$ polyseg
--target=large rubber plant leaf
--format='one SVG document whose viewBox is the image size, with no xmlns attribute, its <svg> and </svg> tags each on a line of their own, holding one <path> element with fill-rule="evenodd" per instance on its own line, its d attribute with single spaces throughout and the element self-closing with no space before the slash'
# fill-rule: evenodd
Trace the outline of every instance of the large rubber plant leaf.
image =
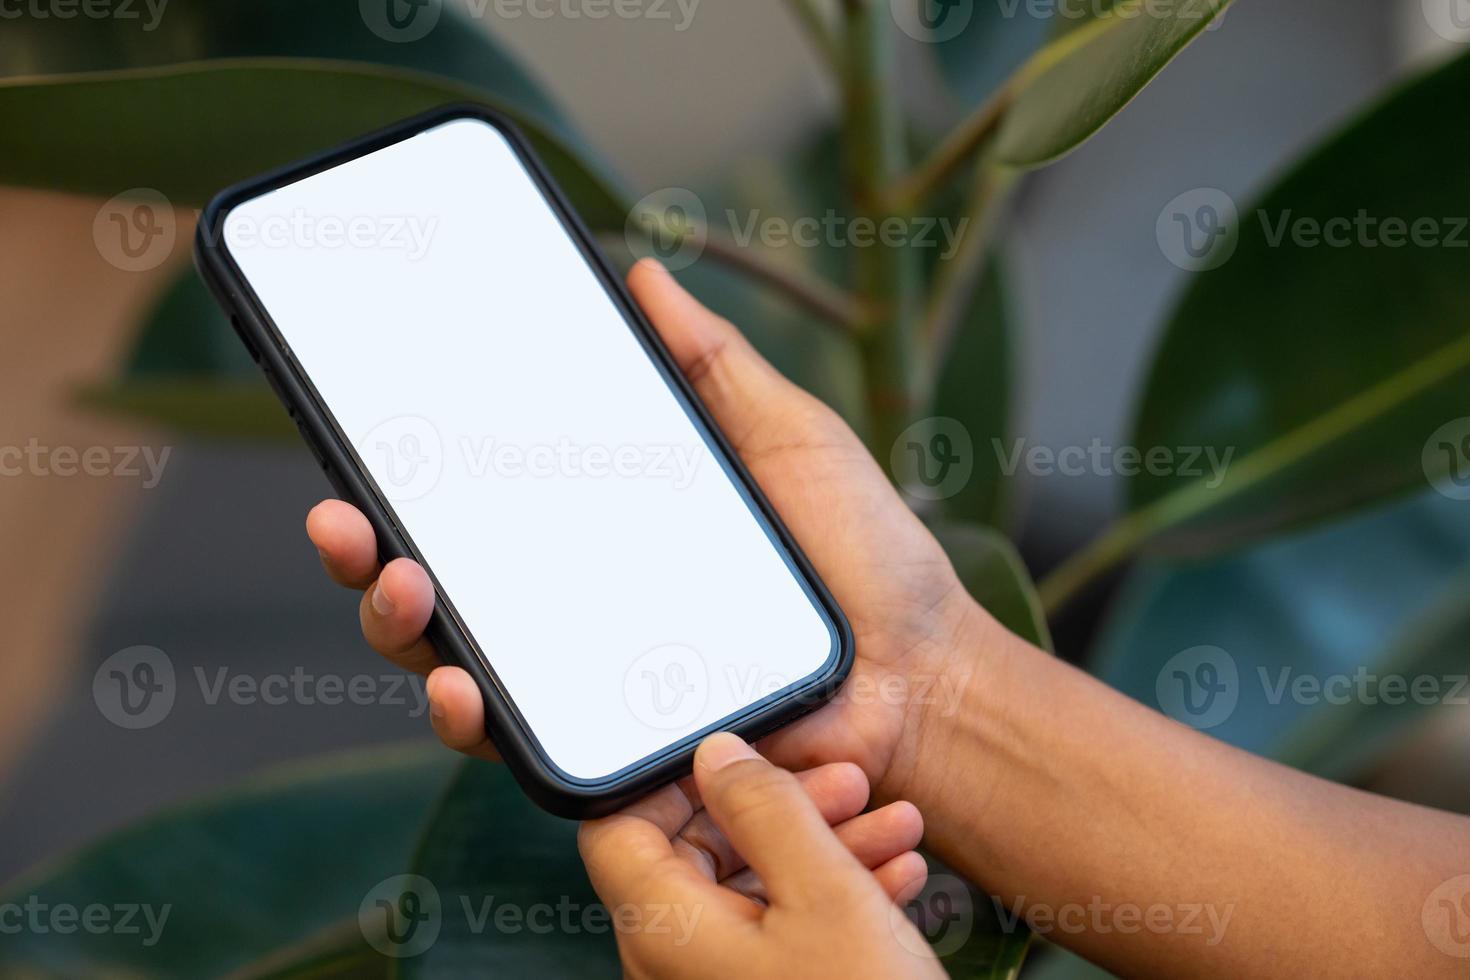
<svg viewBox="0 0 1470 980">
<path fill-rule="evenodd" d="M 81 407 L 164 427 L 180 435 L 203 438 L 258 440 L 300 440 L 295 426 L 261 375 L 224 314 L 192 268 L 185 269 L 144 318 L 139 337 L 119 379 L 83 387 L 76 398 Z"/>
<path fill-rule="evenodd" d="M 1231 0 L 1181 0 L 1163 5 L 1154 0 L 1119 0 L 1110 7 L 1073 30 L 1065 30 L 1039 51 L 1017 72 L 1011 83 L 1011 102 L 995 144 L 996 161 L 1013 167 L 1028 168 L 1047 164 L 1078 146 L 1115 116 L 1194 39 L 1228 8 Z"/>
<path fill-rule="evenodd" d="M 1348 779 L 1444 698 L 1454 695 L 1452 677 L 1469 673 L 1470 522 L 1465 522 L 1465 503 L 1429 492 L 1323 527 L 1202 561 L 1148 560 L 1131 572 L 1092 654 L 1094 672 L 1120 690 L 1229 742 L 1329 776 Z M 1432 678 L 1441 693 L 1438 699 L 1381 687 L 1386 677 Z"/>
<path fill-rule="evenodd" d="M 951 345 L 940 367 L 932 413 L 938 419 L 952 419 L 960 424 L 969 442 L 971 465 L 967 480 L 940 503 L 943 515 L 950 520 L 1005 527 L 1010 524 L 1015 483 L 1004 467 L 1010 434 L 1012 381 L 1017 367 L 1013 355 L 1014 316 L 1006 298 L 1004 267 L 998 255 L 988 260 L 979 281 L 965 301 L 963 313 Z M 937 424 L 931 434 L 921 425 L 917 431 L 919 448 L 931 460 L 939 455 L 932 446 L 923 446 L 925 435 L 931 440 L 943 431 Z M 913 451 L 913 445 L 898 448 L 900 452 Z"/>
<path fill-rule="evenodd" d="M 1128 482 L 1131 521 L 1156 544 L 1198 550 L 1232 547 L 1426 485 L 1426 479 L 1466 479 L 1461 470 L 1470 466 L 1470 176 L 1460 164 L 1470 154 L 1470 130 L 1445 122 L 1444 108 L 1470 99 L 1470 55 L 1401 86 L 1299 165 L 1240 217 L 1234 254 L 1221 236 L 1215 269 L 1199 273 L 1173 315 L 1154 359 L 1137 414 L 1132 443 L 1140 449 L 1206 447 L 1220 456 L 1234 454 L 1222 480 L 1200 468 L 1144 469 Z M 1186 228 L 1209 204 L 1180 208 Z M 1405 225 L 1400 236 L 1385 219 Z"/>
<path fill-rule="evenodd" d="M 0 889 L 0 906 L 35 907 L 47 927 L 10 933 L 0 945 L 0 973 L 9 976 L 134 976 L 194 978 L 284 962 L 283 951 L 313 949 L 313 939 L 349 920 L 355 925 L 363 899 L 382 881 L 405 872 L 424 818 L 454 771 L 454 757 L 436 744 L 375 747 L 289 765 L 251 777 L 222 792 L 167 809 L 21 876 Z M 73 909 L 77 927 L 64 932 L 49 927 L 56 909 Z M 93 907 L 106 908 L 107 929 L 84 929 L 85 917 Z M 347 948 L 361 950 L 361 945 L 347 932 Z"/>
<path fill-rule="evenodd" d="M 404 30 L 391 30 L 391 21 L 375 18 L 374 4 L 385 11 L 392 0 L 305 3 L 293 0 L 140 0 L 109 5 L 109 16 L 60 16 L 43 5 L 19 5 L 5 21 L 5 44 L 0 47 L 0 77 L 140 68 L 221 58 L 288 57 L 340 59 L 405 68 L 442 76 L 487 92 L 554 127 L 561 125 L 562 117 L 542 88 L 489 29 L 490 18 L 472 16 L 473 7 L 436 0 L 410 7 Z"/>
<path fill-rule="evenodd" d="M 628 210 L 611 181 L 569 148 L 562 138 L 516 105 L 485 90 L 420 72 L 359 63 L 295 58 L 262 58 L 201 62 L 105 72 L 0 80 L 0 182 L 109 197 L 138 187 L 158 191 L 177 207 L 198 207 L 224 187 L 422 111 L 451 102 L 474 102 L 500 110 L 521 127 L 585 221 L 594 228 L 621 228 Z M 178 236 L 176 248 L 186 245 L 188 236 Z"/>
<path fill-rule="evenodd" d="M 616 977 L 621 975 L 613 930 L 588 881 L 576 847 L 577 823 L 545 814 L 526 797 L 504 766 L 466 760 L 425 828 L 412 871 L 436 891 L 443 920 L 436 939 L 426 950 L 401 960 L 401 976 L 412 978 L 469 976 Z"/>
</svg>

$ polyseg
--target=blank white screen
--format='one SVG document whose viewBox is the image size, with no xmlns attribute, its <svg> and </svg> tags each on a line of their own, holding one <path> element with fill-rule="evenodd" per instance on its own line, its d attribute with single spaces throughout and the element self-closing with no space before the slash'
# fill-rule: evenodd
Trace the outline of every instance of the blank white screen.
<svg viewBox="0 0 1470 980">
<path fill-rule="evenodd" d="M 273 321 L 552 762 L 575 779 L 593 780 L 617 772 L 823 669 L 835 643 L 826 619 L 762 528 L 502 135 L 484 122 L 461 118 L 236 206 L 225 218 L 225 244 Z"/>
</svg>

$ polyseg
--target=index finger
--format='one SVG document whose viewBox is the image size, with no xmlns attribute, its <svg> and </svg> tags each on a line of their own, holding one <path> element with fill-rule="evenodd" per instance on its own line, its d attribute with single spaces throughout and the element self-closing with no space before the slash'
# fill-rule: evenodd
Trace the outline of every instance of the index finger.
<svg viewBox="0 0 1470 980">
<path fill-rule="evenodd" d="M 767 886 L 773 903 L 813 907 L 840 895 L 853 900 L 878 891 L 871 875 L 840 841 L 794 775 L 771 764 L 733 734 L 721 733 L 708 737 L 696 750 L 694 770 L 706 809 L 732 845 Z"/>
</svg>

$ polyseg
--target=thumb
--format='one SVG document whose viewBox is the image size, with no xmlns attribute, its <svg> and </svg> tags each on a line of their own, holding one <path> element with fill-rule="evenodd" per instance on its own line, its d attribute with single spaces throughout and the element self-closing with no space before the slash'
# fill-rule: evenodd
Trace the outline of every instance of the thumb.
<svg viewBox="0 0 1470 980">
<path fill-rule="evenodd" d="M 664 267 L 652 259 L 643 259 L 634 266 L 627 277 L 630 291 L 649 318 L 680 369 L 732 444 L 741 453 L 753 448 L 749 439 L 766 422 L 781 415 L 792 403 L 806 395 L 784 378 L 754 349 L 734 325 L 708 309 L 682 287 Z"/>
<path fill-rule="evenodd" d="M 840 841 L 794 775 L 769 763 L 734 734 L 720 733 L 705 740 L 695 754 L 694 774 L 704 806 L 735 849 L 763 881 L 772 905 L 813 907 L 839 894 L 846 899 L 861 898 L 867 891 L 886 902 L 875 879 Z"/>
</svg>

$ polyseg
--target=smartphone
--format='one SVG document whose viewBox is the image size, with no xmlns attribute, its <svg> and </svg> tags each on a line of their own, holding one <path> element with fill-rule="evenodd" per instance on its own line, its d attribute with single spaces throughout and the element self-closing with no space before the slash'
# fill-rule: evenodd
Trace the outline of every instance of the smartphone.
<svg viewBox="0 0 1470 980">
<path fill-rule="evenodd" d="M 196 264 L 341 497 L 360 507 L 375 528 L 382 560 L 408 555 L 424 565 L 437 593 L 429 635 L 443 658 L 473 675 L 485 697 L 488 734 L 524 790 L 538 805 L 561 816 L 584 818 L 607 813 L 688 772 L 696 743 L 715 730 L 756 738 L 819 706 L 837 690 L 852 665 L 853 637 L 844 616 L 524 138 L 498 114 L 470 105 L 438 110 L 224 191 L 203 211 L 196 238 Z"/>
</svg>

